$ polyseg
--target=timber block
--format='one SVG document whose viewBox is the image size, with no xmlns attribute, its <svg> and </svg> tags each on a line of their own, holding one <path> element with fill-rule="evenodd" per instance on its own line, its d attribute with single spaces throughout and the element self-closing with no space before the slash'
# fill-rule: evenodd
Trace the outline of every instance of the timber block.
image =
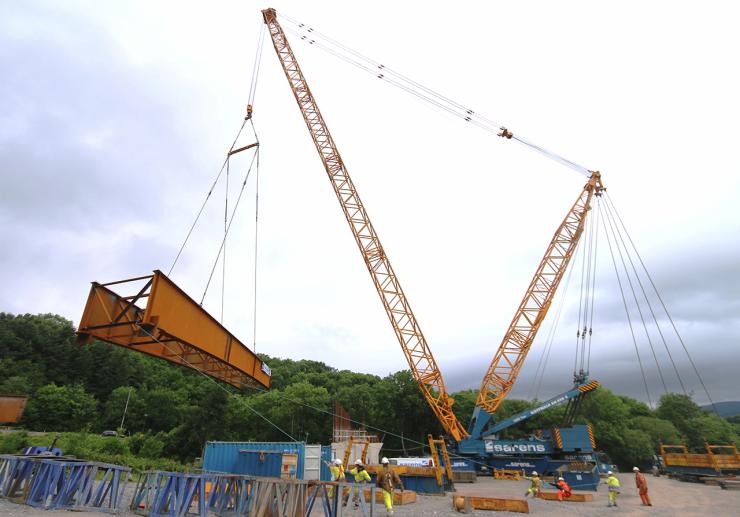
<svg viewBox="0 0 740 517">
<path fill-rule="evenodd" d="M 453 471 L 453 483 L 473 483 L 477 482 L 477 475 L 475 471 Z"/>
<path fill-rule="evenodd" d="M 479 510 L 504 511 L 519 513 L 529 513 L 528 501 L 521 499 L 512 499 L 494 498 L 470 496 L 462 496 L 454 494 L 452 497 L 453 508 L 461 507 L 462 513 L 467 513 L 464 509 L 469 508 Z M 459 498 L 463 499 L 462 503 Z"/>
<path fill-rule="evenodd" d="M 402 492 L 399 490 L 393 490 L 393 505 L 401 505 L 410 504 L 416 502 L 417 495 L 415 491 L 405 490 Z M 383 503 L 383 499 L 382 490 L 376 488 L 376 503 Z M 365 488 L 365 497 L 367 500 L 370 496 L 370 490 Z"/>
<path fill-rule="evenodd" d="M 563 501 L 574 502 L 584 502 L 593 501 L 593 494 L 572 493 L 569 498 L 563 498 Z M 539 498 L 546 500 L 558 500 L 558 492 L 548 492 L 540 491 Z"/>
</svg>

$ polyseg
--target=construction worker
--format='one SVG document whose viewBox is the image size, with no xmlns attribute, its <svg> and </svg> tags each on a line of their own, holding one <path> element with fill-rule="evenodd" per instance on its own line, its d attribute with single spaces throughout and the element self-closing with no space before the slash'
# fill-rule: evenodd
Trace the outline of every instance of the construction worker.
<svg viewBox="0 0 740 517">
<path fill-rule="evenodd" d="M 366 482 L 370 482 L 371 478 L 367 471 L 366 471 L 362 461 L 358 459 L 355 462 L 355 467 L 348 472 L 353 476 L 355 483 L 362 484 Z M 351 489 L 355 492 L 353 496 L 353 504 L 356 509 L 359 505 L 360 491 L 362 487 L 358 487 L 355 489 Z M 349 496 L 349 492 L 344 496 L 343 505 L 346 506 Z"/>
<path fill-rule="evenodd" d="M 537 471 L 532 471 L 531 477 L 523 476 L 530 481 L 530 486 L 526 493 L 525 492 L 525 497 L 531 494 L 535 498 L 539 496 L 540 493 L 541 481 L 538 475 Z"/>
<path fill-rule="evenodd" d="M 342 460 L 338 459 L 333 460 L 329 468 L 331 476 L 331 481 L 336 482 L 345 482 L 345 474 Z M 328 496 L 333 498 L 334 492 L 334 486 L 330 486 L 328 490 Z"/>
<path fill-rule="evenodd" d="M 652 506 L 650 499 L 648 495 L 648 489 L 647 482 L 645 477 L 640 471 L 639 467 L 633 467 L 633 471 L 635 472 L 635 480 L 636 484 L 643 506 Z"/>
<path fill-rule="evenodd" d="M 565 481 L 563 477 L 559 477 L 556 485 L 558 489 L 558 500 L 562 502 L 564 498 L 570 498 L 572 494 L 571 488 Z"/>
<path fill-rule="evenodd" d="M 400 478 L 396 472 L 390 468 L 390 464 L 387 457 L 383 457 L 381 461 L 383 469 L 378 473 L 377 480 L 377 486 L 381 489 L 384 502 L 388 516 L 393 516 L 393 491 L 395 487 L 399 487 L 402 493 L 404 491 L 404 487 Z"/>
<path fill-rule="evenodd" d="M 606 482 L 608 486 L 608 507 L 617 507 L 617 496 L 620 492 L 621 485 L 619 481 L 613 473 L 612 471 L 608 471 L 607 475 L 608 475 Z"/>
</svg>

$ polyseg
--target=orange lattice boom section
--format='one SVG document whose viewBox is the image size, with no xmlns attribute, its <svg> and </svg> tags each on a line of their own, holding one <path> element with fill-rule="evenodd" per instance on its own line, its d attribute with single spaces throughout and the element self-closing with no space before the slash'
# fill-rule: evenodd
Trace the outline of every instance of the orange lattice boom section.
<svg viewBox="0 0 740 517">
<path fill-rule="evenodd" d="M 259 358 L 173 282 L 160 271 L 156 270 L 151 275 L 102 284 L 93 282 L 77 334 L 77 343 L 88 344 L 97 339 L 166 360 L 173 363 L 198 370 L 211 377 L 239 388 L 245 386 L 270 388 L 271 370 Z M 113 291 L 113 285 L 118 289 L 137 290 L 132 294 L 121 295 Z"/>
</svg>

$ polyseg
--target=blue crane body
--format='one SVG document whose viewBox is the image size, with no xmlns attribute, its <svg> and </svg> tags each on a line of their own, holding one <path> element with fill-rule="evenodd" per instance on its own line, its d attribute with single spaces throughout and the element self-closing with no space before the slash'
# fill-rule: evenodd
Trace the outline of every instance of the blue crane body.
<svg viewBox="0 0 740 517">
<path fill-rule="evenodd" d="M 583 378 L 571 389 L 527 410 L 496 423 L 491 423 L 491 415 L 479 406 L 475 408 L 469 429 L 470 436 L 458 442 L 449 445 L 458 458 L 468 458 L 473 461 L 453 463 L 453 467 L 460 469 L 506 469 L 521 470 L 528 474 L 536 470 L 540 475 L 564 477 L 571 487 L 586 490 L 597 490 L 601 464 L 589 425 L 568 425 L 540 431 L 528 438 L 511 440 L 498 438 L 498 433 L 539 414 L 548 409 L 568 404 L 566 415 L 572 416 L 584 395 L 599 386 L 599 382 Z"/>
</svg>

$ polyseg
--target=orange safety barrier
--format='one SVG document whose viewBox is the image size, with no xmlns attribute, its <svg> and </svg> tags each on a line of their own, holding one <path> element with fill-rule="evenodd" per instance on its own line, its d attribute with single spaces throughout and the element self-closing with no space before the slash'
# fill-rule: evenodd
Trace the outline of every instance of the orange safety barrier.
<svg viewBox="0 0 740 517">
<path fill-rule="evenodd" d="M 88 344 L 97 339 L 163 359 L 176 364 L 196 369 L 210 376 L 239 388 L 246 386 L 270 388 L 271 370 L 258 357 L 160 271 L 156 270 L 151 275 L 102 284 L 93 282 L 77 334 L 77 343 Z M 125 287 L 133 291 L 138 288 L 136 294 L 122 295 L 113 291 L 111 286 Z M 145 307 L 140 306 L 146 301 Z"/>
</svg>

